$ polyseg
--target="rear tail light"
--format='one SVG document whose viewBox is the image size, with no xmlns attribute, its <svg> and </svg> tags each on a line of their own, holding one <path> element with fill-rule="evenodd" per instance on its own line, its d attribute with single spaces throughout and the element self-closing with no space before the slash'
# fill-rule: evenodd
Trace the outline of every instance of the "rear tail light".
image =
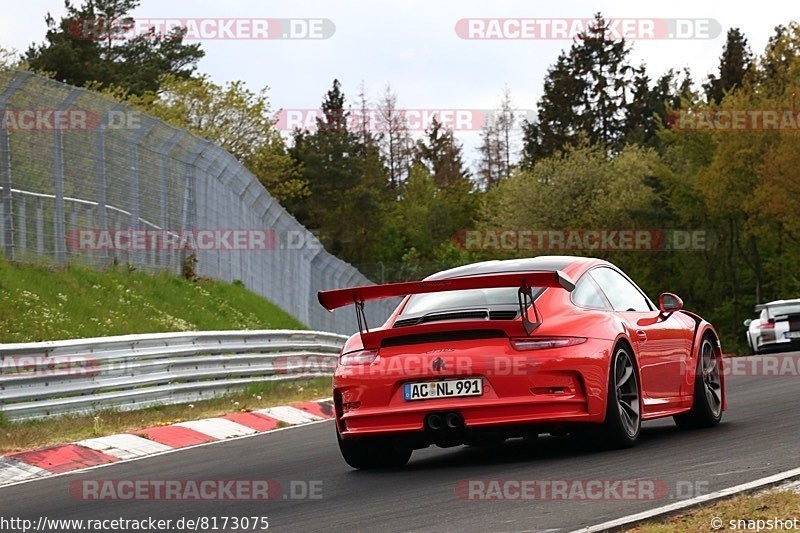
<svg viewBox="0 0 800 533">
<path fill-rule="evenodd" d="M 565 347 L 577 345 L 584 343 L 588 339 L 580 337 L 539 337 L 535 338 L 511 339 L 512 346 L 517 350 L 525 351 Z"/>
<path fill-rule="evenodd" d="M 378 354 L 377 350 L 359 350 L 357 351 L 351 352 L 341 355 L 339 361 L 340 364 L 345 366 L 366 365 L 370 364 L 374 361 Z"/>
<path fill-rule="evenodd" d="M 768 322 L 767 322 L 760 324 L 759 329 L 774 329 L 775 327 L 775 323 L 772 321 Z"/>
</svg>

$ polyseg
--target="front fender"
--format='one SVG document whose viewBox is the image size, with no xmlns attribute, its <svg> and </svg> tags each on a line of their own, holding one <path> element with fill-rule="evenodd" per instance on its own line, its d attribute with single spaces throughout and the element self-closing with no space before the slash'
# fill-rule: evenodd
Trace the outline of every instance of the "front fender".
<svg viewBox="0 0 800 533">
<path fill-rule="evenodd" d="M 684 312 L 695 320 L 696 324 L 692 347 L 692 360 L 696 363 L 688 369 L 689 375 L 687 376 L 693 384 L 697 375 L 700 364 L 700 346 L 702 338 L 708 334 L 715 340 L 715 349 L 719 360 L 722 402 L 722 410 L 727 411 L 727 401 L 725 377 L 725 363 L 719 337 L 714 327 L 696 314 Z"/>
</svg>

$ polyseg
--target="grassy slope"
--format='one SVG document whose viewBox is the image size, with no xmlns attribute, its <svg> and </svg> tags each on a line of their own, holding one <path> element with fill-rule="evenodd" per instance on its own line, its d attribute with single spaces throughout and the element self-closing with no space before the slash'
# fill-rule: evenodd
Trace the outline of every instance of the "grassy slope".
<svg viewBox="0 0 800 533">
<path fill-rule="evenodd" d="M 631 533 L 677 533 L 701 531 L 730 531 L 734 530 L 747 531 L 748 523 L 737 523 L 731 528 L 730 520 L 750 520 L 754 526 L 756 520 L 789 519 L 800 518 L 800 494 L 792 491 L 770 491 L 757 494 L 742 495 L 663 520 L 647 523 L 627 531 Z M 761 531 L 773 530 L 780 531 L 778 527 L 767 528 L 763 523 Z M 751 525 L 749 531 L 756 531 L 756 528 Z"/>
<path fill-rule="evenodd" d="M 304 329 L 303 325 L 271 303 L 237 284 L 204 281 L 194 282 L 168 275 L 150 275 L 121 269 L 102 272 L 76 267 L 60 270 L 46 267 L 12 264 L 0 260 L 0 343 L 23 342 L 141 333 L 198 330 L 256 329 Z"/>
</svg>

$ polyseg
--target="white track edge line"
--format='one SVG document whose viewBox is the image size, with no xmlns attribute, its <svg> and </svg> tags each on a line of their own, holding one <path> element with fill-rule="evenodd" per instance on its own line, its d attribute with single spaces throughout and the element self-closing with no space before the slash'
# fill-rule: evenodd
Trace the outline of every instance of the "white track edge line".
<svg viewBox="0 0 800 533">
<path fill-rule="evenodd" d="M 667 505 L 594 525 L 574 530 L 569 533 L 592 533 L 610 530 L 637 523 L 662 515 L 670 514 L 688 508 L 726 498 L 737 494 L 771 486 L 786 480 L 800 476 L 800 467 L 749 482 Z"/>
<path fill-rule="evenodd" d="M 184 447 L 179 447 L 164 451 L 138 457 L 111 462 L 80 469 L 23 480 L 7 484 L 0 485 L 0 490 L 13 486 L 46 480 L 52 479 L 58 477 L 80 473 L 98 469 L 136 461 L 149 459 L 155 457 L 207 446 L 222 444 L 235 441 L 272 434 L 281 431 L 300 428 L 333 421 L 335 419 L 332 418 L 287 426 L 262 432 L 223 439 L 213 441 Z M 75 443 L 68 443 L 64 446 Z"/>
</svg>

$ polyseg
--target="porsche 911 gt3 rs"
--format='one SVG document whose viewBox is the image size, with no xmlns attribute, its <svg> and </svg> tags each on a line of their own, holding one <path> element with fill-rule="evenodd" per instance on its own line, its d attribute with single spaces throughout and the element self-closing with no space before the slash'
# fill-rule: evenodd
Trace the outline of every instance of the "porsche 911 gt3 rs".
<svg viewBox="0 0 800 533">
<path fill-rule="evenodd" d="M 610 262 L 589 258 L 553 256 L 514 260 L 481 262 L 437 273 L 421 281 L 348 288 L 319 292 L 319 302 L 329 310 L 354 304 L 360 330 L 346 341 L 332 381 L 337 438 L 344 460 L 354 468 L 401 466 L 408 462 L 413 450 L 429 446 L 494 443 L 513 437 L 534 438 L 543 433 L 587 433 L 603 445 L 626 448 L 638 440 L 642 422 L 672 415 L 680 427 L 710 427 L 718 424 L 726 407 L 722 356 L 718 336 L 711 324 L 683 308 L 683 301 L 672 293 L 662 293 L 656 306 L 628 276 Z M 400 296 L 404 298 L 383 326 L 369 329 L 363 307 L 366 301 Z"/>
<path fill-rule="evenodd" d="M 800 348 L 800 300 L 794 299 L 792 300 L 779 300 L 755 306 L 755 310 L 760 313 L 756 320 L 746 319 L 744 324 L 748 329 L 746 334 L 748 347 L 751 354 L 759 354 L 771 351 L 786 351 Z"/>
</svg>

